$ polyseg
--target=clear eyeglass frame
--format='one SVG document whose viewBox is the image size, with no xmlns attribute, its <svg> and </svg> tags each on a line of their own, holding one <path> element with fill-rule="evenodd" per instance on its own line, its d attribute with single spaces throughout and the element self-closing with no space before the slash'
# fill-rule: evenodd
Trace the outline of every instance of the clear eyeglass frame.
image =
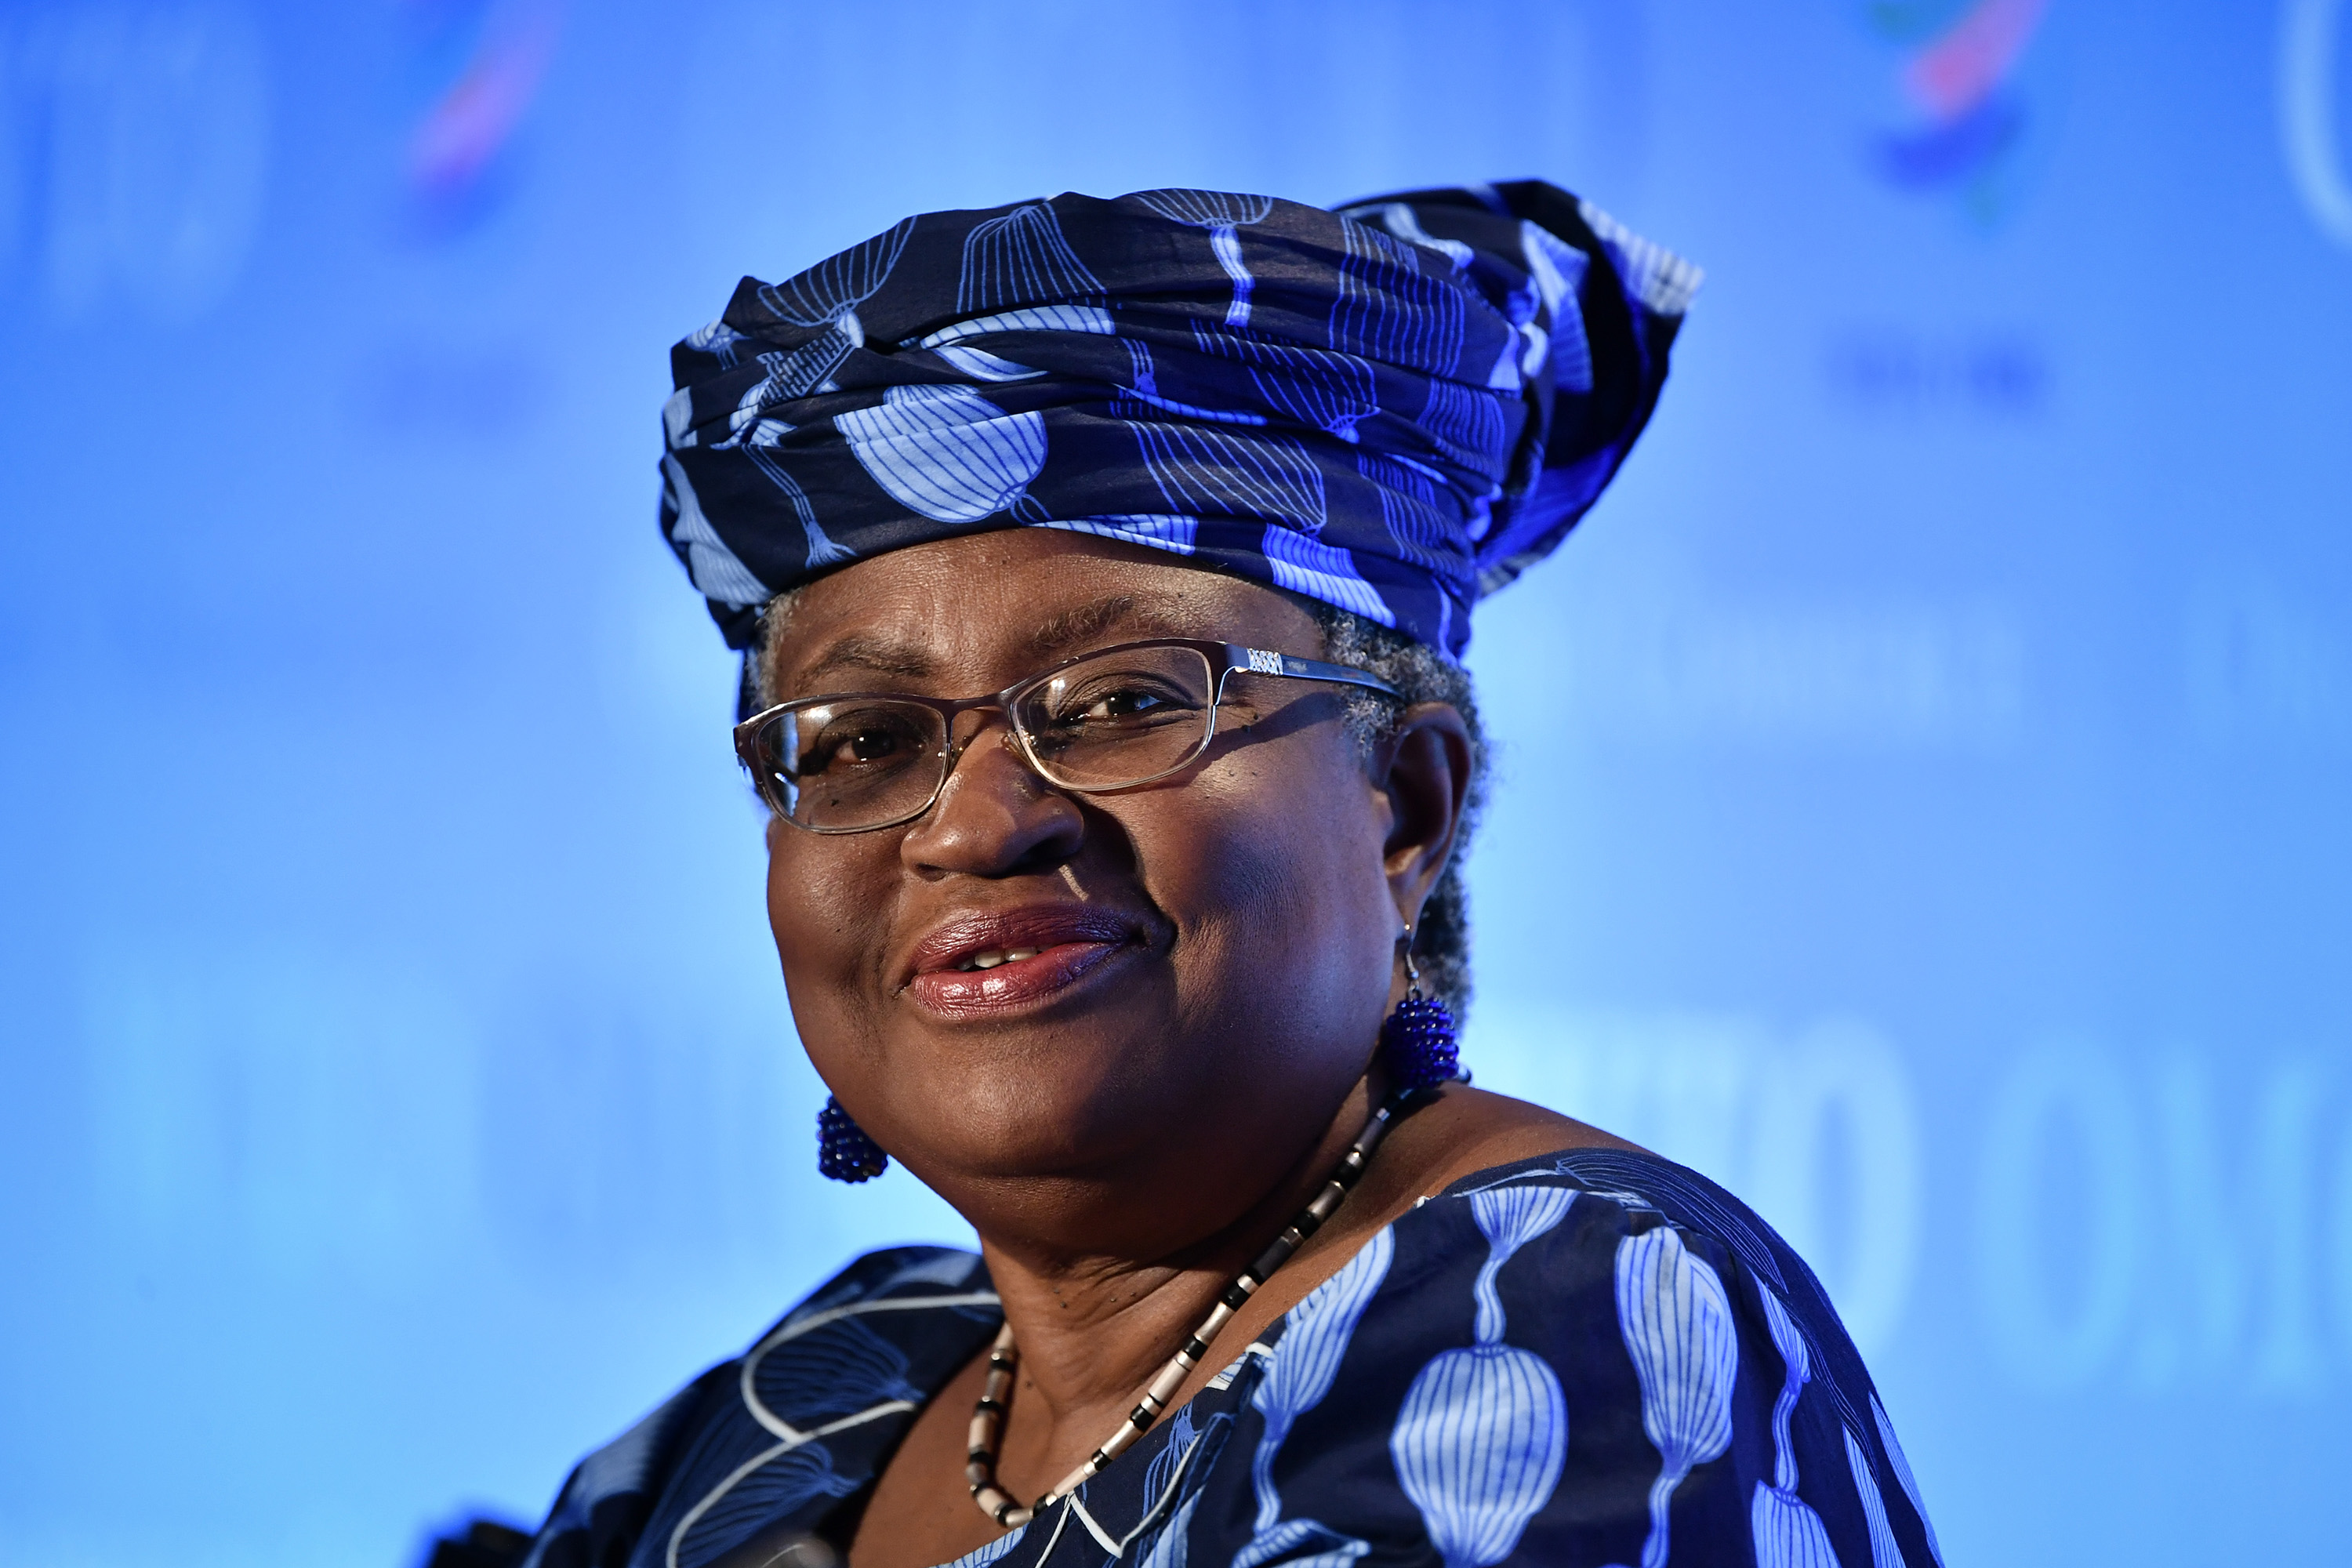
<svg viewBox="0 0 2352 1568">
<path fill-rule="evenodd" d="M 935 805 L 961 756 L 988 726 L 960 744 L 953 740 L 957 720 L 966 713 L 993 710 L 1004 715 L 1012 748 L 1036 774 L 1055 788 L 1083 794 L 1111 793 L 1157 782 L 1191 767 L 1213 743 L 1229 682 L 1235 674 L 1339 683 L 1403 700 L 1394 686 L 1362 669 L 1232 643 L 1160 637 L 1118 645 L 1074 657 L 992 694 L 961 700 L 929 698 L 900 692 L 849 692 L 813 696 L 771 706 L 735 725 L 736 754 L 774 815 L 801 830 L 827 836 L 875 831 L 913 821 Z M 1040 734 L 1038 700 L 1091 668 L 1107 692 L 1121 676 L 1155 679 L 1177 686 L 1188 676 L 1199 679 L 1199 704 L 1150 722 L 1169 731 L 1152 745 L 1130 750 L 1132 777 L 1108 759 L 1087 776 L 1055 759 L 1076 749 L 1069 737 Z M 785 756 L 798 723 L 824 717 L 844 709 L 871 723 L 885 719 L 919 727 L 920 749 L 902 753 L 888 770 L 853 784 L 876 803 L 866 807 L 810 805 L 808 775 Z M 1130 743 L 1152 727 L 1129 722 L 1123 739 Z M 1198 732 L 1187 736 L 1175 726 L 1196 723 Z"/>
</svg>

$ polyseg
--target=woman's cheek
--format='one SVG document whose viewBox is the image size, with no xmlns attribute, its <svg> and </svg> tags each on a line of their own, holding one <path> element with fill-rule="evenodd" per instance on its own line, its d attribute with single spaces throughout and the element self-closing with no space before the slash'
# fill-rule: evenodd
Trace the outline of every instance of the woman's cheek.
<svg viewBox="0 0 2352 1568">
<path fill-rule="evenodd" d="M 1321 905 L 1330 879 L 1320 860 L 1331 852 L 1306 815 L 1268 799 L 1264 792 L 1203 792 L 1184 803 L 1188 809 L 1157 831 L 1136 834 L 1139 869 L 1150 898 L 1173 920 L 1199 972 L 1186 977 L 1195 988 L 1213 988 L 1234 994 L 1266 994 L 1268 986 L 1286 991 L 1297 983 L 1299 965 L 1315 963 L 1326 940 L 1319 927 L 1339 912 Z"/>
<path fill-rule="evenodd" d="M 835 1035 L 880 1001 L 879 996 L 860 996 L 880 984 L 886 955 L 888 889 L 870 887 L 871 877 L 857 875 L 864 856 L 837 854 L 815 864 L 810 852 L 846 847 L 828 841 L 813 847 L 791 841 L 772 849 L 767 894 L 769 914 L 793 1014 L 804 1038 Z"/>
</svg>

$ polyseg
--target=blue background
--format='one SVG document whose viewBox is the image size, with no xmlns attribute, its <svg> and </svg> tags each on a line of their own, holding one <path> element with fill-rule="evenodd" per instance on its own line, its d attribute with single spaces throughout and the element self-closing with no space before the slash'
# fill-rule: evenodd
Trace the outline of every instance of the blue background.
<svg viewBox="0 0 2352 1568">
<path fill-rule="evenodd" d="M 569 1465 L 864 1246 L 965 1232 L 903 1173 L 850 1191 L 813 1172 L 816 1082 L 794 1046 L 761 912 L 758 823 L 728 752 L 731 666 L 653 527 L 665 351 L 751 272 L 774 279 L 914 210 L 1180 184 L 1324 200 L 1474 177 L 1550 176 L 1709 269 L 1657 419 L 1613 491 L 1555 561 L 1485 607 L 1472 655 L 1500 748 L 1499 794 L 1472 865 L 1481 987 L 1465 1052 L 1481 1079 L 1601 1122 L 1728 1181 L 1816 1258 L 1871 1359 L 1953 1562 L 2183 1563 L 2331 1555 L 2352 1385 L 2352 18 L 2342 0 L 2212 5 L 1887 0 L 1086 5 L 371 0 L 342 5 L 9 3 L 0 15 L 0 1561 L 44 1564 L 399 1564 L 467 1506 L 535 1520 Z M 1954 90 L 1931 68 L 2007 26 Z"/>
</svg>

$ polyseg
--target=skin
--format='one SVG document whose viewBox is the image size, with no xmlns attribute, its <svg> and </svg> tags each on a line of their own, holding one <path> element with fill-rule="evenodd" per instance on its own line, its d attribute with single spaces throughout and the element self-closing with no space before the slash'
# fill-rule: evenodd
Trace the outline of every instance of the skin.
<svg viewBox="0 0 2352 1568">
<path fill-rule="evenodd" d="M 1223 1289 L 1318 1188 L 1386 1089 L 1375 1056 L 1381 1020 L 1405 991 L 1399 941 L 1452 853 L 1472 765 L 1466 728 L 1450 705 L 1417 705 L 1369 763 L 1343 727 L 1338 687 L 1235 675 L 1209 753 L 1172 779 L 1116 794 L 1083 795 L 1049 787 L 1007 744 L 1001 714 L 967 716 L 955 737 L 965 743 L 940 800 L 911 824 L 857 835 L 816 836 L 776 821 L 768 828 L 770 916 L 800 1036 L 821 1076 L 866 1131 L 972 1224 L 1020 1345 L 1021 1366 L 1000 1445 L 999 1482 L 1016 1497 L 1038 1496 L 1091 1454 Z M 779 694 L 893 690 L 953 698 L 996 690 L 1074 653 L 1157 636 L 1228 640 L 1313 658 L 1323 651 L 1315 621 L 1286 595 L 1136 547 L 1056 531 L 1015 529 L 905 548 L 852 565 L 805 588 L 771 652 Z M 1570 1146 L 1630 1144 L 1538 1107 L 1456 1086 L 1395 1131 L 1344 1206 L 1229 1326 L 1178 1404 L 1413 1202 L 1486 1166 Z M 922 1568 L 953 1560 L 1001 1533 L 971 1502 L 963 1476 L 967 1424 L 985 1371 L 983 1352 L 926 1407 L 883 1473 L 849 1542 L 856 1568 Z M 1030 982 L 991 1003 L 971 975 L 940 977 L 939 932 L 991 931 L 990 921 L 1055 916 L 1091 920 L 1097 940 L 1053 947 Z"/>
</svg>

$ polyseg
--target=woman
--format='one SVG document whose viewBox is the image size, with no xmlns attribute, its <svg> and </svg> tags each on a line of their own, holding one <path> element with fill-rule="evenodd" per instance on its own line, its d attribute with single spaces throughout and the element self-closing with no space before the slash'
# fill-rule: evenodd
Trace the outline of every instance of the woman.
<svg viewBox="0 0 2352 1568">
<path fill-rule="evenodd" d="M 1443 1002 L 1469 989 L 1458 854 L 1481 795 L 1482 746 L 1461 652 L 1472 602 L 1549 552 L 1600 492 L 1648 416 L 1696 271 L 1562 192 L 1530 183 L 1388 197 L 1335 214 L 1261 197 L 1185 190 L 919 216 L 778 286 L 745 280 L 723 316 L 675 351 L 663 527 L 745 665 L 739 749 L 769 807 L 769 911 L 801 1040 L 835 1095 L 820 1118 L 823 1168 L 857 1181 L 898 1158 L 973 1224 L 981 1255 L 921 1247 L 869 1254 L 573 1473 L 530 1552 L 532 1564 L 1055 1564 L 1315 1562 L 1930 1564 L 1937 1551 L 1893 1431 L 1814 1277 L 1751 1213 L 1704 1179 L 1562 1116 L 1467 1087 Z"/>
</svg>

